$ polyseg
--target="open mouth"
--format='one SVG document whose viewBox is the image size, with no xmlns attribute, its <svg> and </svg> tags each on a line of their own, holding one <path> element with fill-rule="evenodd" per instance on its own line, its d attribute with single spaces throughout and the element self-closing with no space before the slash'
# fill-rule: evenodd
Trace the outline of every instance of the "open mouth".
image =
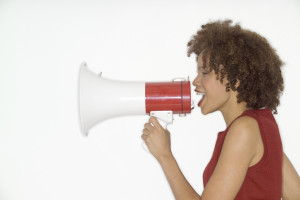
<svg viewBox="0 0 300 200">
<path fill-rule="evenodd" d="M 200 99 L 197 105 L 199 106 L 197 107 L 200 107 L 204 99 L 205 95 L 205 93 L 201 93 L 201 92 L 195 90 L 196 94 L 196 95 L 200 97 Z"/>
<path fill-rule="evenodd" d="M 200 107 L 204 99 L 205 95 L 204 93 L 201 93 L 196 95 L 201 95 L 201 98 L 199 102 L 198 103 L 198 107 Z"/>
</svg>

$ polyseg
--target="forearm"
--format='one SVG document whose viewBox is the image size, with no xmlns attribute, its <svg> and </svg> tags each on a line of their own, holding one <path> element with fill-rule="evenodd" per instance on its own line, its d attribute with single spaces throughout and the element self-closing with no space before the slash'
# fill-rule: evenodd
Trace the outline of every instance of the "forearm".
<svg viewBox="0 0 300 200">
<path fill-rule="evenodd" d="M 170 156 L 166 157 L 162 157 L 158 159 L 159 162 L 162 167 L 168 181 L 173 193 L 176 200 L 200 200 L 200 195 L 196 193 L 196 192 L 188 182 L 181 171 L 175 159 L 171 154 Z"/>
</svg>

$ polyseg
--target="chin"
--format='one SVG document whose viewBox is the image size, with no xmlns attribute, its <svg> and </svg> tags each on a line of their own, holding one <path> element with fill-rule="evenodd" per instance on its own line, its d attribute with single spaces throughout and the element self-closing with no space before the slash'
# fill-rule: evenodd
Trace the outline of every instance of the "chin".
<svg viewBox="0 0 300 200">
<path fill-rule="evenodd" d="M 201 111 L 202 114 L 205 115 L 215 112 L 217 110 L 211 109 L 209 109 L 205 108 L 207 109 L 200 107 Z"/>
<path fill-rule="evenodd" d="M 206 111 L 208 110 L 206 110 L 202 108 L 201 107 L 201 113 L 204 115 L 206 115 L 210 113 Z"/>
</svg>

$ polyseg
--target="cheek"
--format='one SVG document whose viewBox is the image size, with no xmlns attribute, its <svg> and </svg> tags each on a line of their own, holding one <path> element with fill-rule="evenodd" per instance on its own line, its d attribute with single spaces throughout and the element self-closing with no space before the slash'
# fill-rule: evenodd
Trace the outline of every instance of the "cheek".
<svg viewBox="0 0 300 200">
<path fill-rule="evenodd" d="M 210 80 L 212 81 L 207 81 L 205 84 L 210 88 L 209 91 L 213 96 L 218 96 L 216 97 L 222 98 L 224 95 L 224 97 L 229 94 L 227 94 L 225 85 L 224 85 L 217 80 Z"/>
<path fill-rule="evenodd" d="M 226 87 L 224 85 L 220 84 L 218 84 L 216 88 L 216 90 L 220 95 L 224 95 L 227 94 L 226 89 Z"/>
</svg>

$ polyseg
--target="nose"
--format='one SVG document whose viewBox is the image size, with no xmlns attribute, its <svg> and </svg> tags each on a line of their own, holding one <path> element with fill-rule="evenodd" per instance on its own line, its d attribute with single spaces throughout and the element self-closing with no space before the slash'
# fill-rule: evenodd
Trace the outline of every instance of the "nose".
<svg viewBox="0 0 300 200">
<path fill-rule="evenodd" d="M 194 85 L 192 86 L 198 87 L 196 86 L 200 86 L 201 81 L 200 83 L 200 77 L 199 72 L 195 78 L 192 83 Z"/>
</svg>

